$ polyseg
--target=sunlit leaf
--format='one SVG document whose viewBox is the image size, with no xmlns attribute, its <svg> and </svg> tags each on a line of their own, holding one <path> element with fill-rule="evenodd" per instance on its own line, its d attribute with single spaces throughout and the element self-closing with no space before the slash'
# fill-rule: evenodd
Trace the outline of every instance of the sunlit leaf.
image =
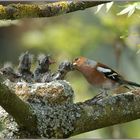
<svg viewBox="0 0 140 140">
<path fill-rule="evenodd" d="M 140 3 L 137 3 L 136 5 L 136 9 L 140 10 Z"/>
<path fill-rule="evenodd" d="M 106 6 L 106 12 L 108 12 L 111 8 L 114 2 L 109 2 L 111 3 L 107 3 Z"/>
<path fill-rule="evenodd" d="M 135 11 L 135 6 L 133 9 L 129 11 L 128 16 L 129 18 Z"/>
<path fill-rule="evenodd" d="M 98 5 L 97 8 L 96 12 L 94 13 L 97 14 L 99 12 L 104 5 L 105 4 L 100 4 L 102 5 Z"/>
<path fill-rule="evenodd" d="M 134 13 L 135 9 L 135 5 L 128 5 L 130 6 L 126 6 L 128 7 L 124 9 L 119 13 L 116 15 L 123 15 L 128 13 L 128 17 L 129 17 Z"/>
</svg>

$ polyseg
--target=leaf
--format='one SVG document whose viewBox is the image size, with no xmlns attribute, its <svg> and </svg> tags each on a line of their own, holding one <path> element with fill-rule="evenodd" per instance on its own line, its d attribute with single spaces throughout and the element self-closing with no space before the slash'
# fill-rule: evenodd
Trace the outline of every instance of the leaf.
<svg viewBox="0 0 140 140">
<path fill-rule="evenodd" d="M 97 14 L 99 12 L 104 5 L 105 4 L 100 4 L 102 5 L 98 5 L 97 8 L 96 12 L 94 13 Z"/>
<path fill-rule="evenodd" d="M 114 2 L 110 2 L 106 4 L 106 12 L 108 12 L 111 8 Z"/>
<path fill-rule="evenodd" d="M 129 18 L 135 11 L 135 6 L 133 9 L 129 11 L 128 16 Z"/>
<path fill-rule="evenodd" d="M 139 10 L 140 10 L 140 3 L 137 3 L 135 8 Z"/>
<path fill-rule="evenodd" d="M 140 53 L 140 49 L 135 53 L 138 54 Z"/>
<path fill-rule="evenodd" d="M 120 36 L 121 39 L 127 38 L 129 35 L 129 33 L 127 29 L 123 34 L 123 35 Z"/>
<path fill-rule="evenodd" d="M 123 15 L 127 13 L 128 13 L 128 17 L 129 17 L 134 13 L 135 9 L 135 5 L 128 5 L 130 6 L 126 6 L 128 7 L 124 9 L 119 13 L 116 15 Z"/>
</svg>

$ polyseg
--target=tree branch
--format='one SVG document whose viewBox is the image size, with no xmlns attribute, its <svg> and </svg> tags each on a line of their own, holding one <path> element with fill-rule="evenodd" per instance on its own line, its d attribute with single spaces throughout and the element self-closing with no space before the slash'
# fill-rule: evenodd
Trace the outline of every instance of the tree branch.
<svg viewBox="0 0 140 140">
<path fill-rule="evenodd" d="M 11 20 L 23 18 L 30 18 L 43 17 L 47 17 L 58 16 L 59 15 L 68 13 L 80 10 L 84 10 L 84 9 L 96 6 L 100 4 L 106 3 L 110 1 L 83 1 L 73 2 L 65 1 L 63 2 L 57 2 L 45 4 L 10 4 L 5 6 L 1 5 L 0 6 L 0 19 L 11 19 Z"/>
<path fill-rule="evenodd" d="M 82 133 L 113 125 L 127 122 L 138 119 L 140 118 L 140 89 L 130 91 L 130 92 L 120 94 L 112 95 L 108 97 L 101 99 L 95 103 L 95 98 L 86 101 L 81 103 L 73 103 L 73 98 L 74 92 L 70 85 L 65 81 L 61 80 L 57 80 L 49 83 L 37 83 L 33 84 L 27 83 L 19 83 L 21 84 L 14 83 L 16 87 L 15 91 L 16 95 L 12 92 L 4 85 L 0 84 L 0 104 L 9 114 L 13 116 L 18 124 L 25 127 L 27 131 L 31 133 L 31 129 L 34 133 L 37 130 L 36 136 L 42 138 L 42 136 L 48 138 L 66 138 Z M 26 138 L 30 136 L 25 135 L 21 138 Z M 23 102 L 28 100 L 29 104 Z M 35 112 L 35 116 L 33 115 L 32 110 Z M 15 96 L 18 95 L 22 100 Z M 28 105 L 31 104 L 32 108 Z"/>
<path fill-rule="evenodd" d="M 75 129 L 72 135 L 75 135 L 97 129 L 102 128 L 116 124 L 124 123 L 127 122 L 138 119 L 140 118 L 140 89 L 138 89 L 133 91 L 116 95 L 111 96 L 100 101 L 99 100 L 97 104 L 93 104 L 92 101 L 92 99 L 84 102 L 85 103 L 80 103 L 76 104 L 81 108 L 81 117 L 77 119 L 75 126 Z"/>
<path fill-rule="evenodd" d="M 2 106 L 7 112 L 8 113 L 13 116 L 13 117 L 16 121 L 20 127 L 25 128 L 29 131 L 32 132 L 30 131 L 35 131 L 36 129 L 36 118 L 33 113 L 32 110 L 32 109 L 29 104 L 28 104 L 24 102 L 15 94 L 6 86 L 0 83 L 0 106 Z"/>
</svg>

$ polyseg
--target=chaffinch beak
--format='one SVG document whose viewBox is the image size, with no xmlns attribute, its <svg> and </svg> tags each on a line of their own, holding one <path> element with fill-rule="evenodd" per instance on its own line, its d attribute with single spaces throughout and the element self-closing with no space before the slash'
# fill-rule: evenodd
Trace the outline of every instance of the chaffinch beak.
<svg viewBox="0 0 140 140">
<path fill-rule="evenodd" d="M 71 64 L 74 66 L 76 66 L 78 64 L 75 62 Z"/>
<path fill-rule="evenodd" d="M 75 62 L 72 63 L 73 70 L 76 70 L 77 63 Z"/>
<path fill-rule="evenodd" d="M 75 58 L 72 63 L 73 66 L 77 66 L 77 60 L 80 58 Z"/>
</svg>

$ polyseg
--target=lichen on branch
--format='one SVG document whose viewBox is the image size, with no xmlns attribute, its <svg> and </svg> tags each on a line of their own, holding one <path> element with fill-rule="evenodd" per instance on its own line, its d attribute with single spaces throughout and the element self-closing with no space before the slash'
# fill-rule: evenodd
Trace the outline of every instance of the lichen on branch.
<svg viewBox="0 0 140 140">
<path fill-rule="evenodd" d="M 14 4 L 14 1 L 13 4 L 5 5 L 7 6 L 0 5 L 0 19 L 9 19 L 13 20 L 14 19 L 27 18 L 44 17 L 48 17 L 57 16 L 59 15 L 68 13 L 73 12 L 79 10 L 84 10 L 84 9 L 99 5 L 100 4 L 106 3 L 109 1 L 79 1 L 75 2 L 71 1 L 63 1 L 59 2 L 55 2 L 40 4 L 34 3 L 36 4 Z"/>
<path fill-rule="evenodd" d="M 95 105 L 94 98 L 86 101 L 82 103 L 78 103 L 78 104 L 81 109 L 81 117 L 77 119 L 75 126 L 75 130 L 73 134 L 71 135 L 76 135 L 81 133 L 88 132 L 92 130 L 96 130 L 97 129 L 102 128 L 113 125 L 127 122 L 138 119 L 140 118 L 140 89 L 136 89 L 125 93 L 115 94 L 99 100 Z"/>
<path fill-rule="evenodd" d="M 30 131 L 18 129 L 19 125 L 16 130 L 16 134 L 14 130 L 12 136 L 8 137 L 10 135 L 4 135 L 4 138 L 61 138 L 65 138 L 82 133 L 112 125 L 116 124 L 123 123 L 138 119 L 140 118 L 140 90 L 138 89 L 134 90 L 130 92 L 114 95 L 109 96 L 101 99 L 95 103 L 94 98 L 80 103 L 74 103 L 73 100 L 74 92 L 71 86 L 68 82 L 60 80 L 56 80 L 49 83 L 37 83 L 33 84 L 22 82 L 15 84 L 9 83 L 11 90 L 17 94 L 23 101 L 29 103 L 31 106 L 33 111 L 36 116 L 36 123 L 37 133 L 30 133 Z"/>
<path fill-rule="evenodd" d="M 40 136 L 41 139 L 42 137 L 49 138 L 64 138 L 69 136 L 74 129 L 74 125 L 76 120 L 80 117 L 79 109 L 73 102 L 73 98 L 74 94 L 73 90 L 69 84 L 69 83 L 65 81 L 57 80 L 58 81 L 53 81 L 49 83 L 38 83 L 32 84 L 23 82 L 17 83 L 16 84 L 9 81 L 6 82 L 9 82 L 5 84 L 10 85 L 10 90 L 14 91 L 16 95 L 25 102 L 29 103 L 31 106 L 35 116 L 36 116 L 36 127 L 37 131 L 33 134 L 37 136 L 36 137 Z M 24 131 L 20 131 L 17 126 L 19 125 L 13 125 L 16 126 L 12 128 L 15 130 L 11 130 L 13 133 L 13 135 L 9 137 L 6 137 L 10 135 L 8 135 L 0 134 L 5 136 L 3 137 L 6 138 L 19 138 L 17 137 L 23 138 L 30 138 L 32 135 L 32 133 L 29 134 L 29 130 L 25 132 L 24 137 L 20 137 L 22 136 Z M 6 125 L 9 126 L 11 122 L 11 121 Z M 4 133 L 8 128 L 5 128 Z M 27 133 L 28 135 L 25 134 Z M 15 132 L 16 129 L 16 133 Z"/>
</svg>

